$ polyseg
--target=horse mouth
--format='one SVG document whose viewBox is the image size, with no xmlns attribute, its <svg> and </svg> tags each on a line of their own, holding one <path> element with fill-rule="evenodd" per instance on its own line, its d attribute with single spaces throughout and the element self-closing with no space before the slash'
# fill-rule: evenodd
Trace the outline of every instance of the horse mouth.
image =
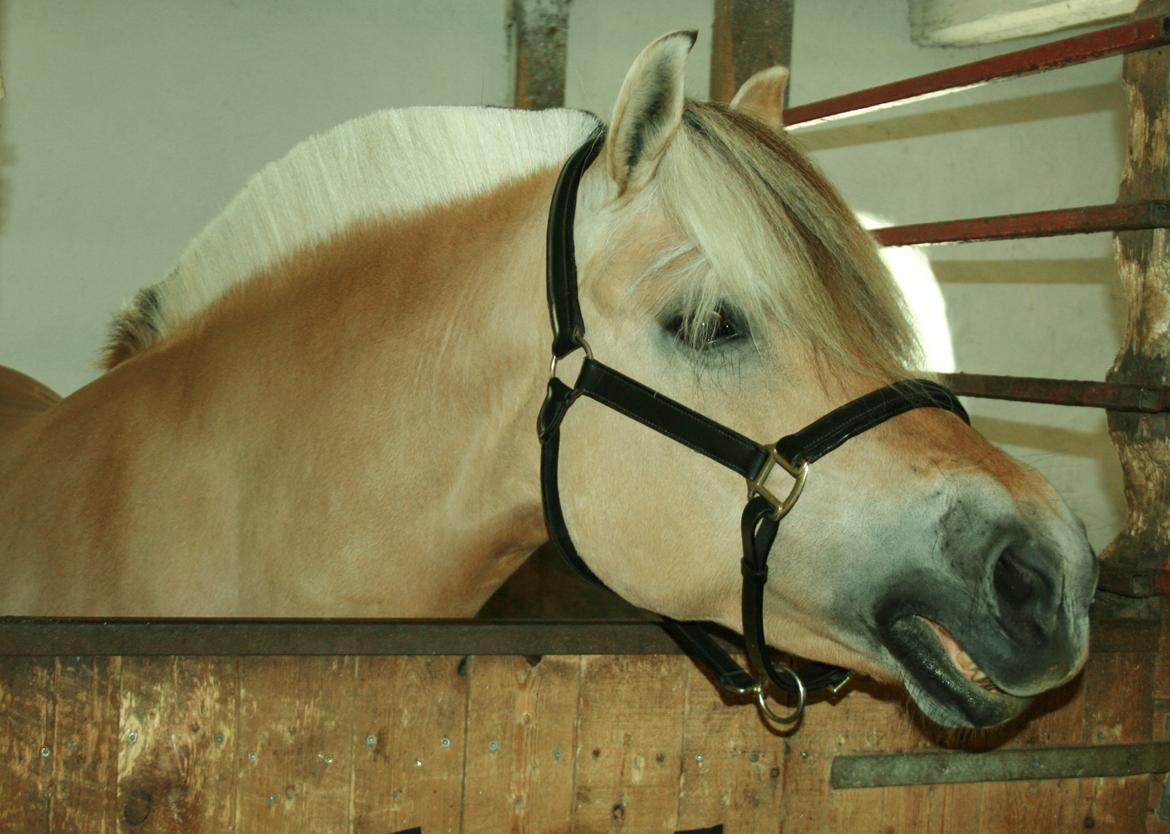
<svg viewBox="0 0 1170 834">
<path fill-rule="evenodd" d="M 913 613 L 892 623 L 886 633 L 887 646 L 902 668 L 902 679 L 911 697 L 926 717 L 943 726 L 960 727 L 987 727 L 1002 723 L 1016 716 L 1029 704 L 1031 699 L 1008 694 L 995 684 L 994 675 L 981 668 L 950 630 L 939 622 Z"/>
</svg>

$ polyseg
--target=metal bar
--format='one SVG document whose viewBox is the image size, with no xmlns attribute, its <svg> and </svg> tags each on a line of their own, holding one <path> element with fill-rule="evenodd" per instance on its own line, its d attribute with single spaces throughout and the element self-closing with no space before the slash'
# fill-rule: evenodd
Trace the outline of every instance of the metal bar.
<svg viewBox="0 0 1170 834">
<path fill-rule="evenodd" d="M 1170 596 L 1170 570 L 1164 561 L 1160 566 L 1154 567 L 1132 564 L 1114 559 L 1100 560 L 1099 567 L 1098 588 L 1112 593 L 1131 598 L 1142 599 L 1159 596 Z"/>
<path fill-rule="evenodd" d="M 987 83 L 1170 44 L 1170 18 L 1155 17 L 1128 23 L 1022 50 L 787 109 L 783 118 L 786 126 L 817 123 L 978 86 Z"/>
<path fill-rule="evenodd" d="M 1163 386 L 1056 379 L 958 373 L 939 375 L 940 379 L 957 394 L 974 397 L 1105 409 L 1115 411 L 1158 413 L 1170 411 L 1170 387 Z"/>
<path fill-rule="evenodd" d="M 331 620 L 142 620 L 134 619 L 94 620 L 34 619 L 0 617 L 0 656 L 149 655 L 249 656 L 394 655 L 519 655 L 594 654 L 617 655 L 676 654 L 682 651 L 657 621 L 625 622 L 578 622 Z"/>
<path fill-rule="evenodd" d="M 854 788 L 1072 778 L 1117 777 L 1170 771 L 1170 742 L 1149 742 L 1123 745 L 1098 745 L 1000 750 L 979 753 L 957 752 L 941 752 L 840 756 L 834 758 L 831 768 L 831 784 L 833 788 Z"/>
<path fill-rule="evenodd" d="M 916 224 L 881 228 L 872 231 L 881 246 L 897 246 L 998 240 L 1162 228 L 1170 227 L 1170 202 L 1158 200 L 1127 204 L 1112 204 Z"/>
<path fill-rule="evenodd" d="M 0 656 L 304 656 L 359 655 L 658 655 L 679 654 L 682 650 L 657 621 L 572 621 L 398 620 L 78 619 L 2 617 L 0 621 Z M 1115 618 L 1093 609 L 1093 652 L 1106 653 L 1156 651 L 1159 622 Z M 735 636 L 716 631 L 717 638 L 734 654 L 743 654 Z"/>
</svg>

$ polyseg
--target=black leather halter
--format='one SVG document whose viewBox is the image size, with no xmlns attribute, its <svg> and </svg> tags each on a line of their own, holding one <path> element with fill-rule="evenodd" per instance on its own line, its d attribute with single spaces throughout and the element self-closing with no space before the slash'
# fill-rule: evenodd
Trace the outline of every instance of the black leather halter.
<svg viewBox="0 0 1170 834">
<path fill-rule="evenodd" d="M 668 398 L 596 360 L 584 338 L 585 327 L 579 304 L 573 232 L 578 186 L 582 175 L 601 150 L 605 135 L 599 130 L 569 158 L 561 171 L 550 207 L 547 244 L 547 291 L 553 335 L 551 372 L 546 397 L 538 417 L 538 432 L 542 446 L 541 477 L 544 512 L 547 528 L 568 562 L 585 577 L 602 584 L 576 552 L 563 517 L 558 488 L 559 429 L 564 415 L 579 396 L 588 396 L 742 475 L 748 484 L 748 496 L 741 520 L 743 555 L 741 566 L 743 627 L 747 658 L 757 677 L 742 669 L 700 624 L 667 619 L 664 624 L 690 655 L 712 672 L 723 690 L 738 694 L 755 694 L 762 710 L 778 723 L 792 723 L 800 718 L 807 692 L 827 688 L 837 691 L 849 677 L 847 670 L 819 663 L 806 664 L 798 670 L 773 663 L 764 637 L 763 596 L 768 574 L 768 556 L 782 519 L 799 498 L 812 464 L 854 436 L 908 410 L 924 407 L 942 408 L 968 420 L 965 410 L 951 391 L 929 380 L 904 380 L 857 398 L 771 445 L 760 444 Z M 557 360 L 581 349 L 587 355 L 572 389 L 556 377 Z M 767 705 L 767 685 L 796 694 L 796 707 L 789 715 L 779 715 Z M 787 497 L 775 496 L 764 483 L 777 464 L 794 479 Z"/>
</svg>

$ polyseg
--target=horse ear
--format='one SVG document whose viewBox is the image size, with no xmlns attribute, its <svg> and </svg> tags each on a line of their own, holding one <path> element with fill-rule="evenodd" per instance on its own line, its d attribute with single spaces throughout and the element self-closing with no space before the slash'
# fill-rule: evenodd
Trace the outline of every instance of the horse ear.
<svg viewBox="0 0 1170 834">
<path fill-rule="evenodd" d="M 783 106 L 785 89 L 789 75 L 789 69 L 784 66 L 774 66 L 754 74 L 744 83 L 730 103 L 731 108 L 763 122 L 779 132 L 783 127 Z"/>
<path fill-rule="evenodd" d="M 684 71 L 686 58 L 697 37 L 697 32 L 674 32 L 663 36 L 646 47 L 633 63 L 622 86 L 610 125 L 606 143 L 606 167 L 620 193 L 641 188 L 651 179 L 659 161 L 681 123 L 684 100 Z"/>
</svg>

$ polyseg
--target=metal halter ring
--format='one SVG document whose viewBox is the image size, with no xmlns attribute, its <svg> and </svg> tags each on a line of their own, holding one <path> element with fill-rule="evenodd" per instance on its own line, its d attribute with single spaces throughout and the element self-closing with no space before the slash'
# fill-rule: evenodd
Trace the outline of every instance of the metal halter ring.
<svg viewBox="0 0 1170 834">
<path fill-rule="evenodd" d="M 577 337 L 578 349 L 583 349 L 588 359 L 593 359 L 593 353 L 587 341 L 582 337 Z M 559 360 L 557 354 L 553 353 L 551 359 L 549 377 L 550 381 L 556 377 L 556 372 Z"/>
<path fill-rule="evenodd" d="M 797 703 L 793 710 L 787 715 L 778 714 L 768 704 L 767 690 L 768 682 L 765 678 L 756 684 L 755 691 L 758 707 L 765 716 L 774 723 L 782 725 L 791 725 L 796 723 L 801 719 L 806 703 L 806 689 L 803 682 L 797 673 L 785 664 L 777 667 L 776 671 L 788 674 L 796 684 Z"/>
</svg>

